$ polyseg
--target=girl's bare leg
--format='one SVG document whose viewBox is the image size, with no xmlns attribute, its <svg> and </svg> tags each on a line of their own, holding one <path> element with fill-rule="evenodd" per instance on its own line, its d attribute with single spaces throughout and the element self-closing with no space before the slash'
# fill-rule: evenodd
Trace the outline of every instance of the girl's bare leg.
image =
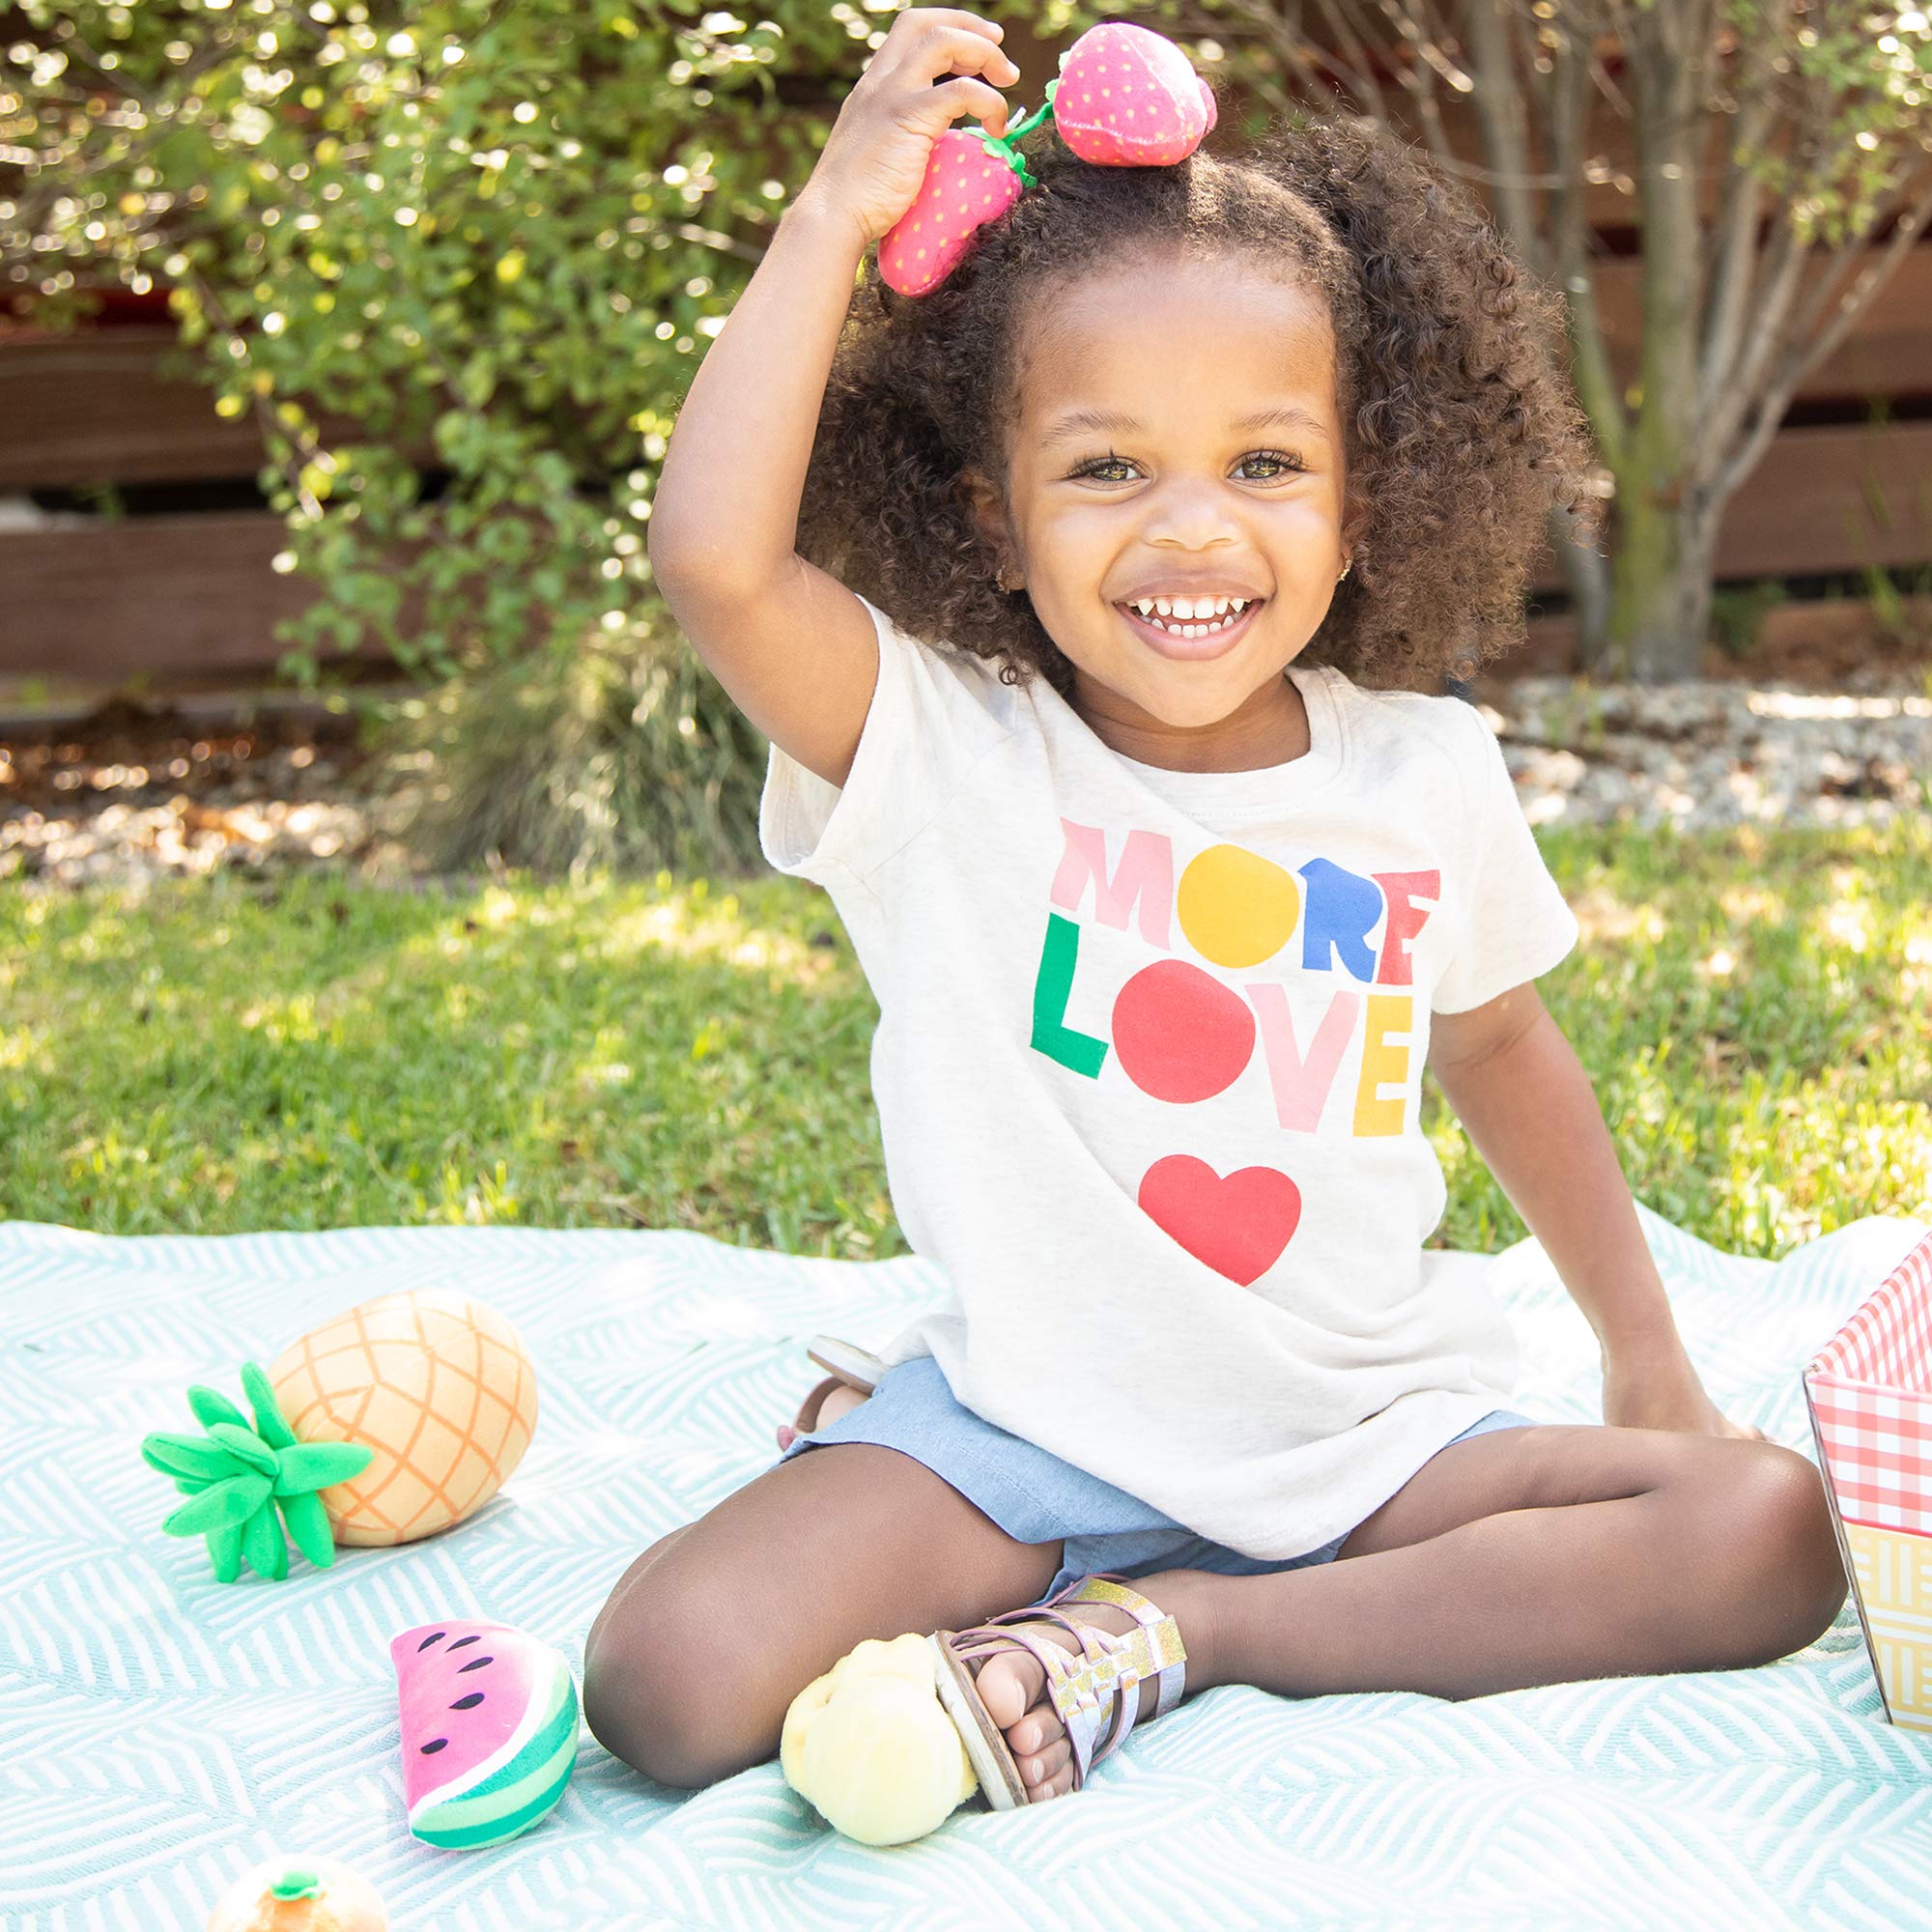
<svg viewBox="0 0 1932 1932">
<path fill-rule="evenodd" d="M 1145 1594 L 1175 1615 L 1188 1648 L 1188 1693 L 1235 1681 L 1291 1695 L 1407 1688 L 1457 1699 L 1529 1685 L 1616 1675 L 1747 1666 L 1791 1654 L 1831 1627 L 1848 1589 L 1819 1475 L 1807 1459 L 1777 1445 L 1641 1430 L 1555 1425 L 1492 1432 L 1444 1449 L 1346 1540 L 1335 1563 L 1254 1578 L 1180 1570 L 1143 1577 Z M 971 1612 L 889 1612 L 856 1634 L 830 1637 L 824 1661 L 806 1664 L 787 1697 L 865 1635 L 964 1625 L 1039 1598 L 1059 1566 L 1060 1545 L 1018 1545 L 912 1459 L 864 1444 L 824 1445 L 885 1463 L 884 1475 L 911 1475 L 914 1494 L 937 1492 L 942 1516 L 963 1512 L 994 1539 L 996 1568 L 1017 1562 L 1013 1586 L 990 1586 Z M 702 1523 L 672 1532 L 632 1566 L 591 1633 L 596 1673 L 586 1664 L 586 1712 L 599 1738 L 638 1765 L 668 1747 L 668 1727 L 626 1749 L 605 1734 L 650 1714 L 646 1687 L 624 1667 L 624 1637 L 651 1610 L 658 1593 L 631 1596 L 659 1558 Z M 1008 1652 L 981 1665 L 978 1685 L 994 1719 L 1006 1729 L 1034 1798 L 1046 1799 L 1071 1788 L 1070 1752 L 1035 1661 Z M 712 1777 L 776 1752 L 776 1722 L 768 1739 L 712 1754 Z M 1080 1614 L 1124 1632 L 1128 1619 L 1105 1606 L 1084 1606 Z M 831 1477 L 822 1449 L 767 1473 L 813 1465 Z M 842 1577 L 853 1545 L 833 1559 Z M 929 1547 L 914 1538 L 914 1565 Z"/>
<path fill-rule="evenodd" d="M 1335 1564 L 1261 1578 L 1231 1578 L 1221 1668 L 1251 1661 L 1267 1628 L 1269 1604 L 1292 1604 L 1303 1656 L 1290 1662 L 1277 1633 L 1274 1663 L 1258 1683 L 1293 1694 L 1342 1689 L 1413 1689 L 1451 1698 L 1593 1677 L 1744 1667 L 1775 1661 L 1812 1641 L 1833 1624 L 1848 1591 L 1823 1482 L 1807 1459 L 1776 1443 L 1603 1426 L 1551 1426 L 1492 1432 L 1445 1449 L 1349 1538 Z"/>
<path fill-rule="evenodd" d="M 1807 1459 L 1777 1444 L 1604 1426 L 1547 1426 L 1493 1431 L 1439 1451 L 1399 1493 L 1352 1531 L 1333 1563 L 1255 1577 L 1179 1570 L 1143 1577 L 1136 1587 L 1175 1616 L 1188 1649 L 1187 1692 L 1240 1682 L 1290 1696 L 1399 1689 L 1457 1699 L 1531 1686 L 1609 1676 L 1741 1667 L 1776 1661 L 1812 1641 L 1833 1624 L 1848 1591 L 1822 1481 Z M 1042 1670 L 1030 1658 L 992 1660 L 1014 1675 L 1027 1717 L 1009 1732 L 1061 1761 L 1037 1797 L 1070 1788 L 1063 1727 L 1042 1693 Z"/>
<path fill-rule="evenodd" d="M 660 1782 L 692 1789 L 777 1756 L 784 1714 L 797 1692 L 865 1639 L 968 1627 L 1009 1608 L 1039 1600 L 1061 1564 L 1062 1543 L 1021 1544 L 919 1461 L 895 1449 L 865 1443 L 827 1443 L 781 1463 L 643 1552 L 620 1579 L 588 1634 L 584 1671 L 584 1716 L 594 1735 L 612 1752 Z"/>
</svg>

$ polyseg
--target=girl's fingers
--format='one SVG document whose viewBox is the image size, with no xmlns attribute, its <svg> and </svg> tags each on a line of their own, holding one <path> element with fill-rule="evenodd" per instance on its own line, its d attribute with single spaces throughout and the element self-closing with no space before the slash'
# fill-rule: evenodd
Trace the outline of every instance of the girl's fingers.
<svg viewBox="0 0 1932 1932">
<path fill-rule="evenodd" d="M 1006 131 L 1008 109 L 1004 97 L 991 87 L 978 80 L 959 78 L 933 88 L 931 92 L 933 102 L 938 103 L 947 124 L 968 117 L 979 120 L 995 137 Z"/>
<path fill-rule="evenodd" d="M 915 8 L 905 10 L 900 17 L 910 17 L 917 23 L 913 31 L 922 32 L 931 26 L 946 26 L 974 33 L 997 43 L 1004 36 L 1004 25 L 962 9 L 943 8 Z"/>
<path fill-rule="evenodd" d="M 1019 70 L 996 42 L 980 32 L 940 23 L 911 37 L 894 77 L 930 83 L 949 73 L 966 75 L 984 74 L 991 83 L 1011 86 L 1020 78 Z"/>
</svg>

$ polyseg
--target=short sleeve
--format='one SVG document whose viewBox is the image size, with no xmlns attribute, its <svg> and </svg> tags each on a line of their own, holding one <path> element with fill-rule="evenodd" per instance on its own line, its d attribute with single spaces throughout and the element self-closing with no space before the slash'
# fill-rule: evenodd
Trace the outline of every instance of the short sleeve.
<svg viewBox="0 0 1932 1932">
<path fill-rule="evenodd" d="M 1456 910 L 1452 925 L 1452 951 L 1432 997 L 1432 1011 L 1449 1014 L 1469 1010 L 1551 969 L 1571 952 L 1580 934 L 1577 923 L 1544 861 L 1516 792 L 1498 738 L 1477 707 L 1455 698 L 1458 707 L 1468 714 L 1472 830 L 1466 874 L 1447 895 Z"/>
<path fill-rule="evenodd" d="M 987 677 L 980 661 L 914 639 L 869 599 L 861 597 L 878 632 L 879 667 L 869 706 L 844 786 L 834 786 L 771 741 L 757 830 L 763 856 L 776 869 L 827 886 L 844 875 L 866 881 L 932 822 L 973 764 L 1007 732 L 988 705 Z"/>
</svg>

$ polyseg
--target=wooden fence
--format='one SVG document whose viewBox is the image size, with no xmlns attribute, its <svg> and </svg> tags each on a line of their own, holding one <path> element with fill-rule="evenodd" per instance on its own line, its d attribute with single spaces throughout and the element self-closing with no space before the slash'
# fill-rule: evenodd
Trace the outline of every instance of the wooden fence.
<svg viewBox="0 0 1932 1932">
<path fill-rule="evenodd" d="M 286 541 L 281 524 L 247 488 L 266 457 L 251 422 L 215 417 L 207 384 L 162 374 L 177 338 L 158 292 L 146 303 L 119 295 L 101 323 L 64 339 L 0 327 L 0 677 L 39 672 L 87 678 L 186 672 L 264 674 L 279 655 L 272 627 L 317 594 L 312 583 L 270 567 Z M 1729 581 L 1845 574 L 1932 560 L 1932 240 L 1915 247 L 1835 353 L 1807 378 L 1767 455 L 1733 500 L 1721 527 L 1717 572 Z M 1641 267 L 1631 246 L 1630 199 L 1607 183 L 1590 189 L 1590 210 L 1608 253 L 1596 268 L 1599 297 L 1613 364 L 1624 377 L 1634 367 Z M 223 508 L 173 507 L 118 520 L 74 512 L 71 493 L 95 486 L 222 486 Z M 1053 71 L 1054 49 L 1041 44 L 1018 53 L 1028 81 L 1012 98 L 1032 102 Z M 1546 554 L 1538 585 L 1558 591 L 1562 579 Z M 355 437 L 355 425 L 324 420 L 324 436 Z M 1622 133 L 1608 128 L 1604 147 L 1615 161 Z M 434 460 L 427 449 L 405 452 L 425 468 Z M 1457 147 L 1477 152 L 1465 123 Z"/>
</svg>

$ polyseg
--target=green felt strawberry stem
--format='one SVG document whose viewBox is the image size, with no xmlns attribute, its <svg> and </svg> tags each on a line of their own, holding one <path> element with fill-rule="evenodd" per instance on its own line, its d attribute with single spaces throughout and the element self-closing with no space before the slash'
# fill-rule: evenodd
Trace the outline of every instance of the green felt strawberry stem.
<svg viewBox="0 0 1932 1932">
<path fill-rule="evenodd" d="M 143 1445 L 144 1458 L 155 1467 L 169 1475 L 200 1483 L 219 1480 L 234 1472 L 228 1452 L 204 1438 L 156 1433 L 149 1435 Z"/>
<path fill-rule="evenodd" d="M 1045 88 L 1045 98 L 1039 107 L 1009 128 L 1005 140 L 1009 143 L 1017 142 L 1036 127 L 1050 117 L 1053 111 L 1052 96 L 1060 83 L 1057 78 Z"/>
<path fill-rule="evenodd" d="M 150 1465 L 170 1478 L 186 1500 L 162 1520 L 165 1534 L 205 1537 L 213 1574 L 222 1582 L 237 1581 L 243 1561 L 262 1577 L 277 1581 L 288 1576 L 288 1540 L 316 1567 L 330 1567 L 335 1557 L 332 1532 L 317 1492 L 359 1475 L 374 1457 L 369 1446 L 336 1441 L 300 1442 L 284 1416 L 261 1367 L 249 1362 L 242 1369 L 242 1384 L 254 1412 L 253 1426 L 225 1395 L 200 1385 L 189 1388 L 187 1405 L 209 1433 L 204 1438 L 157 1432 L 144 1438 L 140 1453 Z"/>
<path fill-rule="evenodd" d="M 208 1533 L 207 1540 L 211 1560 L 216 1579 L 223 1582 L 238 1581 L 242 1565 L 243 1531 L 240 1524 Z"/>
<path fill-rule="evenodd" d="M 242 1555 L 256 1574 L 270 1580 L 279 1580 L 286 1577 L 288 1568 L 287 1544 L 273 1510 L 266 1507 L 251 1515 L 243 1527 Z"/>
<path fill-rule="evenodd" d="M 1024 186 L 1037 186 L 1037 181 L 1014 144 L 1051 115 L 1051 97 L 1058 80 L 1048 85 L 1046 99 L 1039 107 L 1010 126 L 1004 136 L 994 136 L 981 129 L 981 143 L 986 152 L 1002 161 L 1020 177 Z"/>
</svg>

